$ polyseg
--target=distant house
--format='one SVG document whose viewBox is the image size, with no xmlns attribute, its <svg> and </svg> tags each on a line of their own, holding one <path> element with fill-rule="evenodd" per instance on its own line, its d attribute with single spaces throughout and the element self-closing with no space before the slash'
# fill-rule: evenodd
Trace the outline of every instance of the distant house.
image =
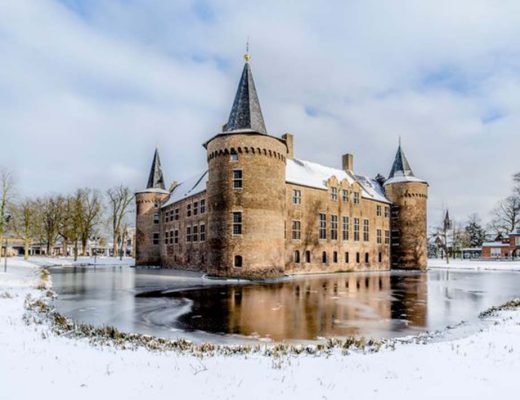
<svg viewBox="0 0 520 400">
<path fill-rule="evenodd" d="M 504 237 L 498 236 L 494 241 L 488 242 L 483 243 L 482 248 L 482 259 L 515 259 L 520 257 L 520 226 L 512 232 L 508 235 Z"/>
</svg>

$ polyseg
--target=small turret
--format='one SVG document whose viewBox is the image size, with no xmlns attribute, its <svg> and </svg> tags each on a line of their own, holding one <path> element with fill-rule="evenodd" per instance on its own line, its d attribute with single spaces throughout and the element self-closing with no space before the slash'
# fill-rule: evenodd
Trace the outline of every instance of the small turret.
<svg viewBox="0 0 520 400">
<path fill-rule="evenodd" d="M 384 187 L 387 198 L 393 202 L 391 216 L 391 263 L 393 269 L 418 269 L 425 270 L 427 266 L 427 204 L 428 186 L 427 182 L 415 176 L 402 148 L 400 142 L 388 179 L 384 182 Z"/>
<path fill-rule="evenodd" d="M 169 196 L 169 192 L 165 189 L 164 178 L 161 167 L 159 153 L 156 147 L 146 189 L 140 191 L 135 194 L 136 202 L 136 265 L 161 265 L 160 248 L 160 209 L 161 205 Z"/>
</svg>

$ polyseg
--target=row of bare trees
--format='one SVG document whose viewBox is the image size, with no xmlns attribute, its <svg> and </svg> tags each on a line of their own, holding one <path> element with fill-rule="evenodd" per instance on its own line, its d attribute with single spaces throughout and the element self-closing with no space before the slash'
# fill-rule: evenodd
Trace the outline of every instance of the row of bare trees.
<svg viewBox="0 0 520 400">
<path fill-rule="evenodd" d="M 492 219 L 489 225 L 490 229 L 498 234 L 508 234 L 516 228 L 520 228 L 520 173 L 518 173 L 513 176 L 513 186 L 511 195 L 500 201 L 498 203 L 492 212 Z"/>
<path fill-rule="evenodd" d="M 65 250 L 72 246 L 75 259 L 80 255 L 86 255 L 89 240 L 96 238 L 106 242 L 105 236 L 110 235 L 113 245 L 113 256 L 122 255 L 123 246 L 127 239 L 129 224 L 129 216 L 132 212 L 132 206 L 133 194 L 128 187 L 121 185 L 108 189 L 104 195 L 101 191 L 90 188 L 81 188 L 69 195 L 51 195 L 44 197 L 20 199 L 16 194 L 13 174 L 5 170 L 0 170 L 0 242 L 6 233 L 24 241 L 24 256 L 28 258 L 30 246 L 35 243 L 41 243 L 46 245 L 48 255 L 59 240 Z M 10 215 L 10 222 L 6 223 L 5 215 Z"/>
</svg>

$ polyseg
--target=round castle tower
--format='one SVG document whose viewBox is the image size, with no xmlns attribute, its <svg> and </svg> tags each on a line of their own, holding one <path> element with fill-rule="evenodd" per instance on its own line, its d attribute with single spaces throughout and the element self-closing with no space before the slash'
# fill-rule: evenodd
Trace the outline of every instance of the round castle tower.
<svg viewBox="0 0 520 400">
<path fill-rule="evenodd" d="M 223 128 L 223 132 L 210 139 L 206 144 L 209 173 L 207 187 L 208 209 L 208 264 L 210 273 L 222 276 L 246 276 L 259 277 L 283 274 L 285 249 L 284 228 L 285 202 L 285 169 L 287 150 L 286 142 L 267 134 L 247 56 L 246 61 L 228 122 Z"/>
<path fill-rule="evenodd" d="M 161 168 L 158 150 L 156 148 L 153 160 L 151 170 L 146 189 L 135 194 L 136 202 L 136 247 L 135 251 L 136 265 L 161 265 L 160 242 L 161 242 L 160 229 L 160 209 L 161 205 L 169 196 L 169 192 L 165 190 L 164 180 Z"/>
<path fill-rule="evenodd" d="M 393 202 L 391 210 L 391 268 L 396 269 L 418 269 L 425 270 L 427 266 L 427 208 L 428 182 L 415 177 L 402 149 L 400 143 L 388 180 L 383 184 L 387 198 Z"/>
</svg>

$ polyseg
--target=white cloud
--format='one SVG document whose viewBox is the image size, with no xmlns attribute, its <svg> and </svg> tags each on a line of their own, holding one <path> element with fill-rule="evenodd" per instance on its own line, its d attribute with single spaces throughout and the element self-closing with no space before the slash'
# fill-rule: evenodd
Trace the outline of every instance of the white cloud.
<svg viewBox="0 0 520 400">
<path fill-rule="evenodd" d="M 31 194 L 70 190 L 81 185 L 105 187 L 122 182 L 137 187 L 145 183 L 154 146 L 159 143 L 167 180 L 182 179 L 205 167 L 205 156 L 201 144 L 225 123 L 242 64 L 240 58 L 247 35 L 251 37 L 254 73 L 268 129 L 277 136 L 288 130 L 296 134 L 296 150 L 300 157 L 338 166 L 342 152 L 354 152 L 357 171 L 368 174 L 388 173 L 399 135 L 416 173 L 431 182 L 430 223 L 436 223 L 446 205 L 459 220 L 476 211 L 485 217 L 495 201 L 509 192 L 511 174 L 518 170 L 520 106 L 520 3 L 516 1 L 463 0 L 459 1 L 391 1 L 360 0 L 323 2 L 303 1 L 220 2 L 140 0 L 134 1 L 0 0 L 0 53 L 3 59 L 0 74 L 0 163 L 16 168 L 22 191 Z"/>
</svg>

